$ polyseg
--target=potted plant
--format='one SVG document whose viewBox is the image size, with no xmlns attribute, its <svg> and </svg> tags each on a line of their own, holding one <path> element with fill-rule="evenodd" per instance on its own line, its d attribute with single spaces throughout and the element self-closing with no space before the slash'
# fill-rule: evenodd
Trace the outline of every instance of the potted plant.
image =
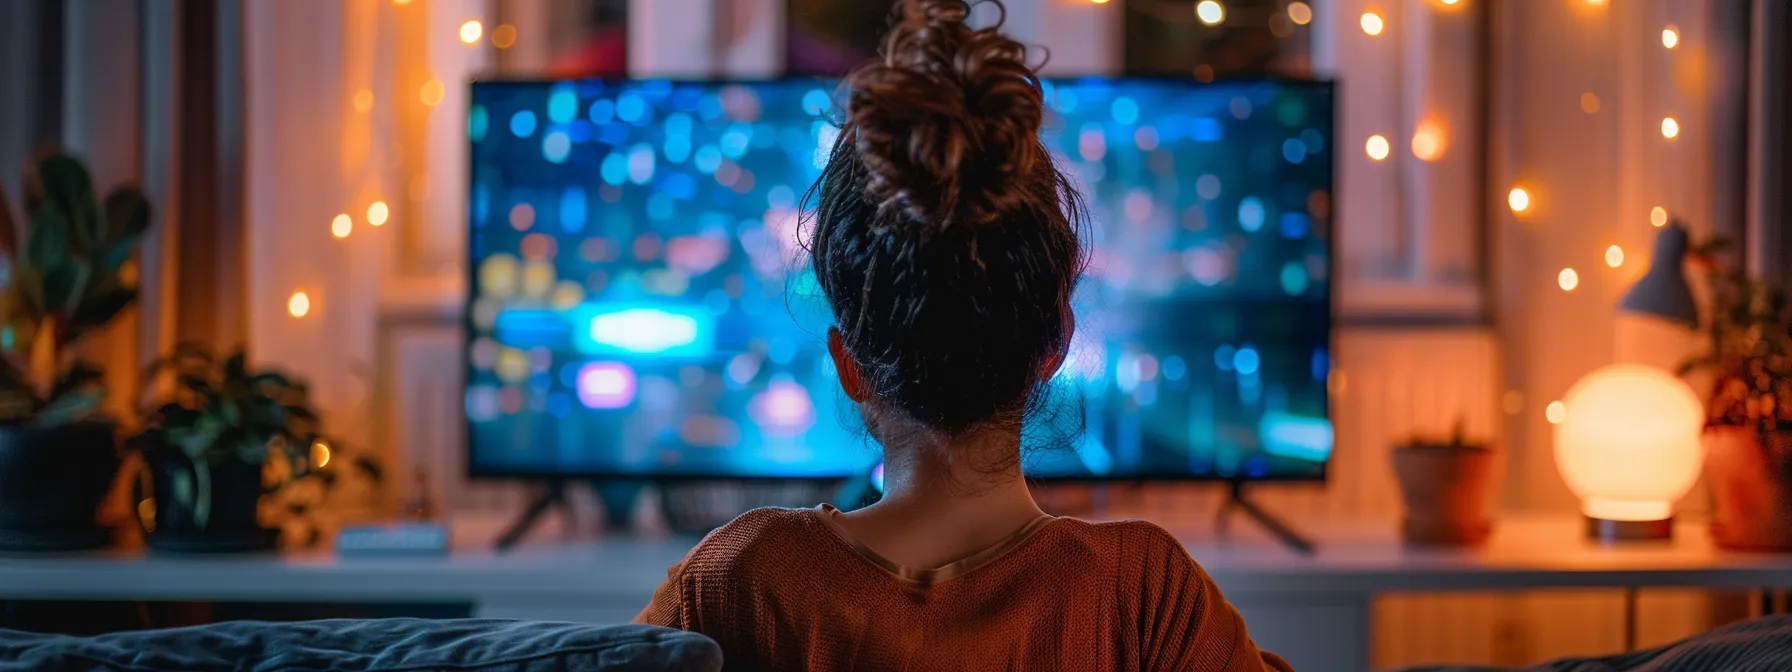
<svg viewBox="0 0 1792 672">
<path fill-rule="evenodd" d="M 1401 527 L 1403 539 L 1411 543 L 1425 545 L 1473 545 L 1484 541 L 1492 530 L 1492 521 L 1487 504 L 1492 485 L 1494 468 L 1493 451 L 1486 446 L 1468 441 L 1463 421 L 1458 420 L 1448 439 L 1418 437 L 1394 448 L 1393 461 L 1404 502 L 1406 514 Z"/>
<path fill-rule="evenodd" d="M 1706 457 L 1704 472 L 1713 500 L 1712 536 L 1719 545 L 1734 549 L 1792 551 L 1792 308 L 1783 290 L 1748 277 L 1742 272 L 1705 263 L 1709 271 L 1709 312 L 1701 331 L 1708 341 L 1707 351 L 1679 366 L 1682 375 L 1703 371 L 1712 377 L 1704 438 Z M 1699 252 L 1694 258 L 1708 261 L 1708 252 Z"/>
<path fill-rule="evenodd" d="M 100 413 L 106 392 L 101 371 L 77 355 L 82 339 L 102 327 L 137 299 L 133 255 L 149 223 L 149 207 L 141 192 L 129 187 L 115 189 L 101 201 L 96 199 L 89 174 L 80 162 L 66 155 L 43 156 L 24 177 L 25 219 L 21 227 L 4 195 L 0 193 L 0 256 L 4 256 L 4 286 L 0 290 L 0 550 L 70 550 L 105 545 L 111 533 L 97 522 L 97 511 L 111 489 L 118 464 L 115 424 Z"/>
<path fill-rule="evenodd" d="M 321 438 L 316 417 L 308 406 L 306 387 L 277 372 L 249 370 L 242 351 L 220 359 L 204 345 L 182 344 L 170 355 L 152 364 L 144 378 L 145 384 L 165 390 L 147 405 L 142 431 L 127 442 L 127 447 L 142 455 L 153 494 L 153 518 L 145 521 L 149 546 L 167 551 L 226 552 L 271 549 L 278 535 L 260 523 L 260 500 L 270 489 L 270 461 L 289 474 L 303 474 L 312 471 L 312 446 Z"/>
</svg>

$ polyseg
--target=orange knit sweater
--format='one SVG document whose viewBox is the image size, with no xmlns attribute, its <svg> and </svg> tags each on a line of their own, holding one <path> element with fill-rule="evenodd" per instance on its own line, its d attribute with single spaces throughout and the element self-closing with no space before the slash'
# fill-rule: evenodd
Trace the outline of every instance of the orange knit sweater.
<svg viewBox="0 0 1792 672">
<path fill-rule="evenodd" d="M 1007 542 L 943 568 L 919 571 L 894 565 L 857 541 L 832 519 L 835 512 L 826 506 L 815 509 L 760 509 L 749 512 L 712 533 L 675 567 L 636 621 L 703 633 L 720 643 L 728 670 L 926 671 L 931 670 L 1191 670 L 1227 672 L 1292 670 L 1280 657 L 1259 651 L 1247 634 L 1241 617 L 1171 535 L 1146 521 L 1094 523 L 1068 518 L 1042 517 Z"/>
</svg>

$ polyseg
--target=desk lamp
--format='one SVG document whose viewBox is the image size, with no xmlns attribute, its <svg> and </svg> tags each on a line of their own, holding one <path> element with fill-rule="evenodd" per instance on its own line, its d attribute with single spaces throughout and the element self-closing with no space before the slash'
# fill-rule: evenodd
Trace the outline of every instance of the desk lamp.
<svg viewBox="0 0 1792 672">
<path fill-rule="evenodd" d="M 1564 412 L 1555 428 L 1555 452 L 1558 468 L 1571 490 L 1580 499 L 1589 538 L 1605 541 L 1669 538 L 1672 528 L 1673 504 L 1695 485 L 1702 461 L 1700 434 L 1706 417 L 1699 398 L 1685 382 L 1661 368 L 1635 364 L 1614 364 L 1591 372 L 1575 383 L 1563 398 Z M 1697 325 L 1698 311 L 1681 266 L 1689 243 L 1686 228 L 1676 221 L 1661 229 L 1650 268 L 1618 304 L 1622 310 L 1655 316 L 1690 328 Z"/>
</svg>

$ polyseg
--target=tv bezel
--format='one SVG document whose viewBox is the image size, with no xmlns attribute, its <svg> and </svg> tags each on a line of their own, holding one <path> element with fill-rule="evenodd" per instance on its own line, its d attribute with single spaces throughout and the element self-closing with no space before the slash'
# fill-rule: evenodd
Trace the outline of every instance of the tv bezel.
<svg viewBox="0 0 1792 672">
<path fill-rule="evenodd" d="M 845 481 L 863 474 L 826 476 L 714 473 L 648 473 L 624 471 L 580 470 L 480 469 L 472 458 L 473 421 L 465 412 L 466 389 L 474 367 L 466 354 L 467 338 L 473 331 L 471 308 L 478 269 L 469 243 L 472 230 L 469 213 L 465 227 L 466 289 L 461 312 L 462 343 L 460 350 L 461 393 L 456 397 L 463 429 L 461 454 L 465 476 L 470 480 L 485 481 L 624 480 L 650 483 L 751 482 L 761 483 Z M 1327 92 L 1332 105 L 1327 136 L 1331 144 L 1331 213 L 1326 240 L 1327 274 L 1325 297 L 1328 317 L 1326 347 L 1335 368 L 1337 309 L 1337 256 L 1339 231 L 1337 178 L 1341 159 L 1336 80 L 1318 78 L 1246 77 L 1202 81 L 1166 75 L 1053 75 L 1040 78 L 1048 82 L 1103 80 L 1111 82 L 1155 82 L 1185 84 L 1195 87 L 1260 84 L 1314 88 Z M 1169 482 L 1323 484 L 1329 480 L 1333 457 L 1337 451 L 1335 405 L 1328 385 L 1324 413 L 1333 430 L 1333 447 L 1314 475 L 1271 474 L 1263 476 L 1169 473 L 1106 475 L 1027 476 L 1028 481 L 1058 483 L 1159 483 Z M 770 77 L 726 78 L 700 77 L 630 77 L 602 76 L 567 78 L 476 78 L 468 81 L 468 102 L 476 100 L 473 89 L 483 86 L 539 86 L 564 82 L 597 81 L 607 85 L 651 81 L 712 86 L 839 81 L 841 77 L 797 74 Z M 466 194 L 472 193 L 476 162 L 468 140 Z M 864 450 L 882 450 L 872 445 L 861 445 Z M 867 436 L 864 444 L 875 442 Z"/>
</svg>

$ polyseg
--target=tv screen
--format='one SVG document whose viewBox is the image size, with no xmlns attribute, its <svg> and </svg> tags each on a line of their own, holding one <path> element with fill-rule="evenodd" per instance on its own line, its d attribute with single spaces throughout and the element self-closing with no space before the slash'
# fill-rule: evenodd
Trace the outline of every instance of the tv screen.
<svg viewBox="0 0 1792 672">
<path fill-rule="evenodd" d="M 475 476 L 582 476 L 822 478 L 865 474 L 880 458 L 836 382 L 823 337 L 832 319 L 806 262 L 798 214 L 839 130 L 828 121 L 835 81 L 810 79 L 732 82 L 595 80 L 475 83 L 468 125 L 471 147 L 467 385 L 469 472 Z M 1073 299 L 1079 327 L 1064 364 L 1052 379 L 1042 443 L 1027 450 L 1026 469 L 1038 477 L 1319 479 L 1333 447 L 1327 393 L 1331 299 L 1332 86 L 1322 82 L 1199 83 L 1167 79 L 1079 79 L 1046 82 L 1052 114 L 1043 139 L 1088 201 L 1090 266 Z"/>
</svg>

